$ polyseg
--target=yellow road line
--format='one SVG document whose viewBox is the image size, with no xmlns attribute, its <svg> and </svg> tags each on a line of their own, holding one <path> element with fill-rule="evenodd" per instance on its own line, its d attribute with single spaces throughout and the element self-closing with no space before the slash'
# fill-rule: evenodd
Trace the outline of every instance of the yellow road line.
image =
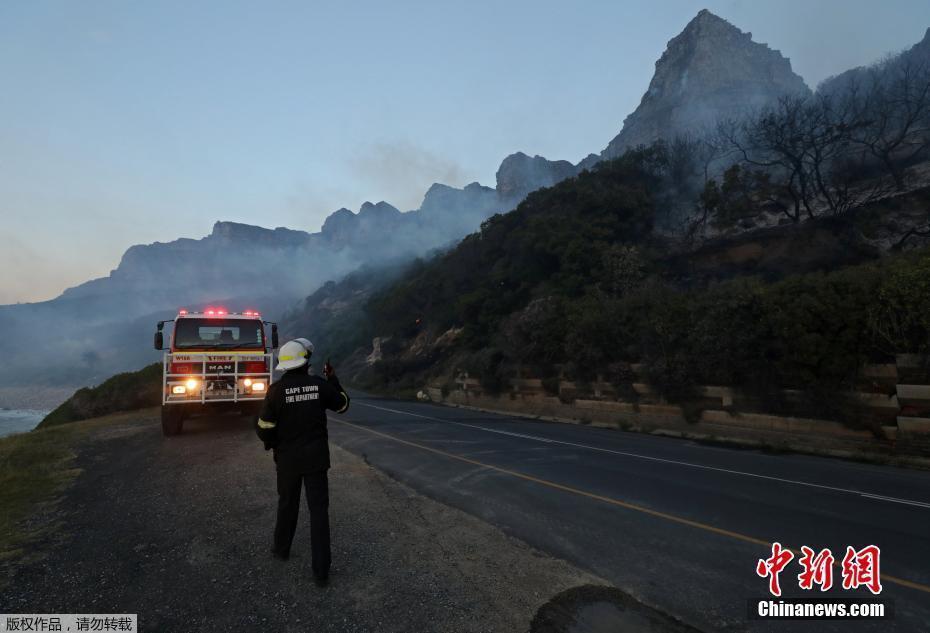
<svg viewBox="0 0 930 633">
<path fill-rule="evenodd" d="M 406 445 L 424 450 L 432 453 L 491 470 L 548 487 L 606 503 L 615 506 L 627 509 L 749 543 L 770 548 L 772 542 L 733 531 L 648 508 L 635 504 L 590 492 L 516 471 L 503 468 L 404 439 L 341 419 L 333 419 L 340 423 Z M 882 573 L 881 579 L 890 583 L 924 592 L 930 594 L 930 586 Z M 795 555 L 800 555 L 797 550 L 791 549 Z"/>
</svg>

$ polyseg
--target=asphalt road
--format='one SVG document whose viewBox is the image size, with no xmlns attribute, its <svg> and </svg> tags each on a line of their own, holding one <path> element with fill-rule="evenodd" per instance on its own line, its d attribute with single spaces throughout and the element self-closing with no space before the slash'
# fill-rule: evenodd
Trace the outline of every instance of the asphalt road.
<svg viewBox="0 0 930 633">
<path fill-rule="evenodd" d="M 348 414 L 330 417 L 330 440 L 419 491 L 483 519 L 538 548 L 562 558 L 609 581 L 643 602 L 706 631 L 930 631 L 930 473 L 798 455 L 775 455 L 584 426 L 541 422 L 423 403 L 402 402 L 356 394 Z M 748 619 L 748 601 L 768 597 L 768 583 L 755 574 L 756 560 L 769 556 L 772 540 L 797 550 L 804 544 L 817 550 L 828 546 L 840 561 L 848 546 L 878 545 L 881 549 L 882 600 L 893 612 L 893 620 L 763 621 Z M 785 597 L 873 600 L 867 589 L 842 590 L 840 568 L 834 567 L 834 588 L 823 594 L 797 588 L 798 561 L 794 559 L 780 576 Z"/>
</svg>

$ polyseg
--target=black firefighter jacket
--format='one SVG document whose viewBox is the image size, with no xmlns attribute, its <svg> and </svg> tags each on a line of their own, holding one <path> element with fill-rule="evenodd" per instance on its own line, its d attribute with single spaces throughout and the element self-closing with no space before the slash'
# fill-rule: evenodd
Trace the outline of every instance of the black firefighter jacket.
<svg viewBox="0 0 930 633">
<path fill-rule="evenodd" d="M 327 426 L 326 409 L 342 413 L 349 408 L 349 398 L 334 374 L 328 379 L 306 373 L 305 368 L 286 372 L 280 379 L 269 386 L 257 424 L 257 433 L 267 448 L 273 448 L 278 469 L 294 473 L 306 473 L 329 469 L 330 465 Z"/>
</svg>

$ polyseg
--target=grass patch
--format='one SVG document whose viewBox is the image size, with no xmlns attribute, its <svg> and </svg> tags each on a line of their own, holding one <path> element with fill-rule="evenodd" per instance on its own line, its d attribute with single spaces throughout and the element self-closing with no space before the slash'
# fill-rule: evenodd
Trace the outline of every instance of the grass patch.
<svg viewBox="0 0 930 633">
<path fill-rule="evenodd" d="M 76 455 L 72 447 L 78 429 L 67 427 L 40 430 L 0 438 L 0 532 L 0 560 L 5 560 L 21 553 L 22 546 L 33 534 L 26 533 L 22 522 L 41 504 L 52 501 L 72 481 L 79 471 L 71 466 Z"/>
<path fill-rule="evenodd" d="M 26 544 L 52 526 L 30 526 L 25 522 L 44 504 L 53 503 L 81 471 L 74 467 L 77 445 L 89 432 L 112 424 L 141 418 L 154 419 L 153 410 L 131 412 L 59 426 L 44 428 L 0 438 L 0 563 L 22 555 Z"/>
</svg>

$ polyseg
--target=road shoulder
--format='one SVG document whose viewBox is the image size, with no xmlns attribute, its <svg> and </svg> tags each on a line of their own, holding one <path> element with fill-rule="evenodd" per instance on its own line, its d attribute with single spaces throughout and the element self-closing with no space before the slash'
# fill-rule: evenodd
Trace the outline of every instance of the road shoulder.
<svg viewBox="0 0 930 633">
<path fill-rule="evenodd" d="M 322 591 L 313 585 L 310 565 L 307 515 L 303 508 L 292 558 L 282 564 L 267 554 L 275 507 L 273 465 L 246 423 L 230 427 L 197 420 L 188 435 L 164 439 L 150 411 L 94 429 L 76 448 L 75 466 L 82 471 L 53 510 L 59 529 L 29 546 L 33 554 L 7 564 L 13 580 L 4 592 L 1 609 L 6 612 L 138 612 L 143 630 L 230 630 L 250 623 L 271 630 L 372 631 L 527 631 L 538 609 L 552 597 L 576 586 L 604 584 L 601 580 L 535 549 L 470 515 L 427 498 L 367 465 L 362 459 L 334 446 L 330 474 L 334 564 L 330 587 Z"/>
</svg>

